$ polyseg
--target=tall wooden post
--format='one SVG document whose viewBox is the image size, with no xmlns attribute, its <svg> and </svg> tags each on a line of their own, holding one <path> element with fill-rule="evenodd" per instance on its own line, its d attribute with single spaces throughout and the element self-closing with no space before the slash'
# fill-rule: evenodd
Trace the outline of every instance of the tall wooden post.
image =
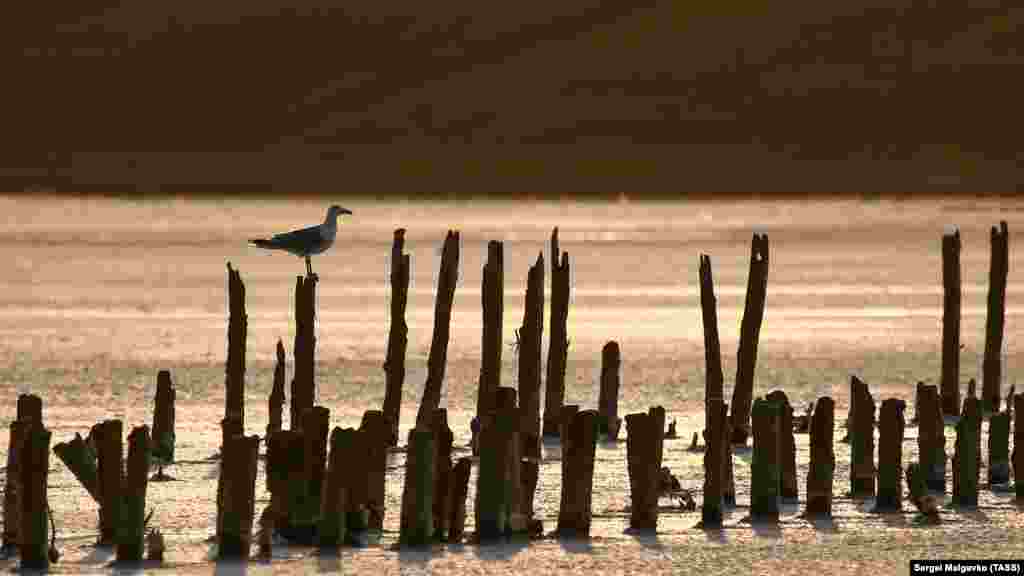
<svg viewBox="0 0 1024 576">
<path fill-rule="evenodd" d="M 777 521 L 779 514 L 779 492 L 780 484 L 779 453 L 779 430 L 781 407 L 778 403 L 763 398 L 759 398 L 754 401 L 752 409 L 753 449 L 751 468 L 751 519 L 755 521 Z"/>
<path fill-rule="evenodd" d="M 713 398 L 722 398 L 724 404 L 723 379 L 721 364 L 720 346 L 717 323 L 716 299 L 714 293 L 712 271 L 710 257 L 706 255 L 700 255 L 699 276 L 704 338 L 705 360 L 705 430 L 710 429 L 711 423 L 717 416 L 709 407 L 708 402 Z M 734 428 L 733 437 L 735 438 L 736 432 Z"/>
<path fill-rule="evenodd" d="M 554 227 L 551 238 L 551 291 L 551 324 L 545 385 L 546 389 L 543 431 L 544 436 L 553 437 L 558 436 L 561 408 L 564 402 L 565 388 L 565 378 L 568 346 L 567 325 L 570 291 L 570 280 L 569 257 L 567 252 L 559 253 L 558 228 Z"/>
<path fill-rule="evenodd" d="M 444 378 L 453 300 L 457 282 L 459 262 L 459 233 L 453 230 L 449 230 L 443 245 L 435 305 L 433 337 L 428 358 L 428 373 L 417 417 L 417 427 L 430 430 L 433 411 L 439 407 L 442 386 Z"/>
<path fill-rule="evenodd" d="M 921 387 L 919 395 L 918 432 L 918 456 L 920 464 L 919 473 L 923 475 L 922 479 L 928 490 L 944 493 L 945 489 L 945 479 L 946 461 L 944 427 L 944 422 L 938 389 L 934 384 Z"/>
<path fill-rule="evenodd" d="M 998 230 L 994 225 L 991 229 L 991 260 L 990 267 L 985 349 L 983 364 L 983 408 L 992 413 L 1000 411 L 1000 392 L 1002 372 L 1001 361 L 1005 320 L 1005 296 L 1008 272 L 1008 231 L 1006 220 L 1000 222 Z"/>
<path fill-rule="evenodd" d="M 769 257 L 768 235 L 754 233 L 752 241 L 750 263 L 745 305 L 742 321 L 739 346 L 737 354 L 737 371 L 732 400 L 732 443 L 740 445 L 745 445 L 750 432 L 750 413 L 760 328 L 764 314 Z"/>
<path fill-rule="evenodd" d="M 704 462 L 705 477 L 703 490 L 702 523 L 703 528 L 720 528 L 722 524 L 723 493 L 724 451 L 730 440 L 724 433 L 726 428 L 728 415 L 726 406 L 721 398 L 712 398 L 707 401 L 707 409 L 714 414 L 720 414 L 717 418 L 711 418 L 711 427 L 707 429 Z"/>
<path fill-rule="evenodd" d="M 390 282 L 391 290 L 390 313 L 390 325 L 386 360 L 384 366 L 386 381 L 386 388 L 383 409 L 384 416 L 388 421 L 390 433 L 386 441 L 389 446 L 397 445 L 399 434 L 399 424 L 401 408 L 402 391 L 405 375 L 405 359 L 408 340 L 408 328 L 405 317 L 410 274 L 410 255 L 403 253 L 405 228 L 395 229 L 390 262 Z"/>
<path fill-rule="evenodd" d="M 599 409 L 599 415 L 598 424 L 600 433 L 605 435 L 607 441 L 616 441 L 622 420 L 618 416 L 617 406 L 620 386 L 620 375 L 621 357 L 619 344 L 615 341 L 608 341 L 602 349 L 601 373 L 598 405 Z"/>
<path fill-rule="evenodd" d="M 244 429 L 245 365 L 246 359 L 247 316 L 245 308 L 245 287 L 238 270 L 232 268 L 230 261 L 227 265 L 228 271 L 229 306 L 228 355 L 226 363 L 225 398 L 225 418 L 232 420 L 237 420 L 240 427 Z"/>
<path fill-rule="evenodd" d="M 848 421 L 851 451 L 851 462 L 850 471 L 851 493 L 855 498 L 871 497 L 875 495 L 874 441 L 875 404 L 867 385 L 855 376 L 851 376 L 851 406 Z"/>
<path fill-rule="evenodd" d="M 30 425 L 34 422 L 42 422 L 42 399 L 34 394 L 20 394 L 17 399 L 16 406 L 16 420 L 10 424 L 9 448 L 6 472 L 7 480 L 4 491 L 4 515 L 3 550 L 10 551 L 17 545 L 19 528 L 21 524 L 20 516 L 21 504 L 20 500 L 22 477 L 22 460 L 21 453 Z"/>
<path fill-rule="evenodd" d="M 960 259 L 961 241 L 958 229 L 951 234 L 945 234 L 942 241 L 944 298 L 941 396 L 943 415 L 957 415 L 960 405 L 959 374 L 961 300 L 961 276 Z"/>
<path fill-rule="evenodd" d="M 282 429 L 282 413 L 285 400 L 284 386 L 285 384 L 285 350 L 282 342 L 279 338 L 276 348 L 276 361 L 272 389 L 268 402 L 268 409 L 269 419 L 267 429 L 267 438 Z"/>
<path fill-rule="evenodd" d="M 834 423 L 834 401 L 829 397 L 820 397 L 817 402 L 811 417 L 810 438 L 810 461 L 807 478 L 807 498 L 806 515 L 811 516 L 819 515 L 831 517 L 832 508 L 833 478 L 835 463 L 833 444 Z"/>
<path fill-rule="evenodd" d="M 94 438 L 98 459 L 99 490 L 101 498 L 100 511 L 100 531 L 98 545 L 110 545 L 114 543 L 118 523 L 121 517 L 123 466 L 123 425 L 121 420 L 107 420 L 93 427 L 91 434 Z"/>
<path fill-rule="evenodd" d="M 148 426 L 134 427 L 128 438 L 128 453 L 124 480 L 122 484 L 121 503 L 121 511 L 116 530 L 116 557 L 118 562 L 140 562 L 143 558 L 145 525 L 145 506 L 152 445 Z"/>
<path fill-rule="evenodd" d="M 540 458 L 540 410 L 541 350 L 543 330 L 544 304 L 544 261 L 542 252 L 529 271 L 524 311 L 523 324 L 519 330 L 520 346 L 518 357 L 518 378 L 519 402 L 522 418 L 520 429 L 523 456 L 529 458 Z"/>
<path fill-rule="evenodd" d="M 875 511 L 902 511 L 902 480 L 903 476 L 902 459 L 902 447 L 905 426 L 904 415 L 905 404 L 903 400 L 891 398 L 883 401 L 880 412 L 878 460 L 878 487 Z"/>
<path fill-rule="evenodd" d="M 294 345 L 294 373 L 291 385 L 290 428 L 297 431 L 301 430 L 303 414 L 314 406 L 316 394 L 315 363 L 316 335 L 315 330 L 315 312 L 317 275 L 304 277 L 296 276 L 295 307 L 296 331 Z"/>
<path fill-rule="evenodd" d="M 18 546 L 21 558 L 21 567 L 25 569 L 46 570 L 49 565 L 49 509 L 47 503 L 47 482 L 51 433 L 45 428 L 40 420 L 26 419 L 20 422 L 24 428 L 22 445 L 19 457 L 20 492 L 17 502 L 19 509 Z"/>
<path fill-rule="evenodd" d="M 483 270 L 481 299 L 483 319 L 482 342 L 482 359 L 476 413 L 479 422 L 483 425 L 494 409 L 496 391 L 501 385 L 502 332 L 503 328 L 503 242 L 491 240 L 488 244 L 488 255 Z"/>
</svg>

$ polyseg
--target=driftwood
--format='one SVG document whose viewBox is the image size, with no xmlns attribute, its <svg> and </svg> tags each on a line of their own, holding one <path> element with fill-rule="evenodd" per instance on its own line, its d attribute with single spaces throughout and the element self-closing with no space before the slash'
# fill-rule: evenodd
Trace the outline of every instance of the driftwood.
<svg viewBox="0 0 1024 576">
<path fill-rule="evenodd" d="M 1003 346 L 1005 318 L 1005 296 L 1008 272 L 1008 230 L 1006 220 L 1000 222 L 1000 227 L 991 227 L 991 255 L 986 326 L 986 336 L 983 363 L 983 409 L 994 414 L 1000 410 L 1000 388 L 1002 380 L 1001 354 Z"/>
<path fill-rule="evenodd" d="M 944 293 L 941 396 L 943 415 L 957 415 L 960 407 L 959 374 L 961 303 L 962 298 L 960 257 L 961 243 L 959 230 L 955 230 L 953 234 L 944 234 L 942 241 L 943 283 Z"/>
<path fill-rule="evenodd" d="M 390 325 L 385 366 L 386 387 L 383 412 L 388 424 L 390 432 L 387 438 L 387 446 L 397 446 L 403 383 L 405 378 L 405 359 L 408 340 L 408 327 L 405 319 L 410 273 L 410 255 L 403 253 L 405 228 L 395 229 L 390 262 L 390 282 L 391 290 L 390 313 Z"/>
<path fill-rule="evenodd" d="M 740 340 L 737 355 L 737 371 L 732 400 L 731 426 L 733 431 L 731 440 L 734 444 L 745 445 L 750 432 L 750 412 L 753 395 L 753 386 L 759 336 L 765 306 L 767 278 L 769 263 L 769 247 L 767 235 L 754 233 L 752 241 L 750 263 L 745 304 L 741 327 Z"/>
<path fill-rule="evenodd" d="M 430 430 L 433 411 L 439 407 L 441 393 L 445 372 L 452 306 L 457 282 L 459 262 L 459 235 L 457 231 L 449 230 L 443 245 L 435 304 L 433 336 L 428 359 L 428 373 L 417 417 L 416 426 L 425 430 Z"/>
<path fill-rule="evenodd" d="M 570 294 L 570 274 L 568 253 L 559 251 L 558 228 L 554 227 L 551 238 L 551 322 L 545 385 L 545 407 L 543 419 L 543 435 L 547 437 L 558 437 L 561 407 L 564 402 L 567 355 L 569 342 L 567 335 L 567 322 Z"/>
</svg>

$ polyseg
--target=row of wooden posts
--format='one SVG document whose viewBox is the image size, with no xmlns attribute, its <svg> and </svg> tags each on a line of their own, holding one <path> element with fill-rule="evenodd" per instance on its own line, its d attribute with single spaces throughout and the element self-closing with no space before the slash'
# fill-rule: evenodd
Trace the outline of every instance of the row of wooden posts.
<svg viewBox="0 0 1024 576">
<path fill-rule="evenodd" d="M 523 323 L 517 331 L 519 390 L 501 385 L 503 286 L 503 243 L 490 241 L 482 279 L 483 341 L 474 445 L 480 461 L 475 505 L 477 537 L 482 541 L 515 533 L 540 533 L 533 511 L 542 436 L 559 437 L 562 445 L 562 487 L 557 534 L 588 536 L 595 446 L 600 437 L 615 441 L 622 421 L 617 414 L 620 350 L 614 341 L 603 347 L 598 411 L 563 405 L 568 338 L 569 256 L 559 250 L 557 227 L 552 234 L 552 315 L 543 419 L 540 413 L 541 358 L 544 300 L 544 261 L 542 253 L 529 271 Z M 385 363 L 386 387 L 383 410 L 367 410 L 359 429 L 331 427 L 329 409 L 315 405 L 315 275 L 296 278 L 294 375 L 290 388 L 290 429 L 282 429 L 286 351 L 279 340 L 266 434 L 269 505 L 259 518 L 261 554 L 269 554 L 270 534 L 328 547 L 359 540 L 361 532 L 383 526 L 387 450 L 397 445 L 408 328 L 404 319 L 410 270 L 403 229 L 395 230 L 391 259 L 391 324 Z M 706 357 L 705 472 L 703 526 L 721 525 L 723 507 L 736 505 L 731 448 L 753 436 L 751 515 L 756 518 L 777 518 L 779 498 L 797 498 L 793 411 L 782 390 L 753 401 L 753 378 L 767 283 L 768 236 L 754 234 L 731 414 L 725 400 L 710 257 L 701 255 L 699 271 Z M 399 542 L 410 545 L 462 539 L 472 457 L 451 461 L 453 435 L 440 402 L 459 258 L 459 232 L 449 231 L 443 245 L 427 378 L 415 425 L 409 432 Z M 144 505 L 150 462 L 170 463 L 174 453 L 174 389 L 168 372 L 159 373 L 152 437 L 147 425 L 134 428 L 128 438 L 128 462 L 123 462 L 122 423 L 113 419 L 95 425 L 86 440 L 79 435 L 53 449 L 100 506 L 100 543 L 116 543 L 119 560 L 141 560 L 145 528 Z M 229 321 L 216 534 L 221 557 L 247 556 L 254 537 L 254 502 L 259 436 L 244 434 L 246 315 L 242 276 L 228 264 Z M 981 410 L 996 411 L 990 421 L 990 482 L 997 483 L 1008 477 L 1009 412 L 999 413 L 999 355 L 1002 340 L 1008 243 L 1005 221 L 993 233 L 983 400 L 970 396 L 963 402 L 954 458 L 953 500 L 960 505 L 976 504 Z M 45 565 L 49 556 L 45 477 L 50 434 L 42 425 L 40 398 L 19 396 L 17 420 L 12 423 L 4 513 L 4 547 L 18 546 L 25 566 Z M 942 414 L 959 402 L 959 388 L 950 374 L 958 374 L 959 328 L 959 232 L 943 237 L 945 299 L 942 395 L 936 387 L 920 385 L 915 403 L 920 423 L 921 462 L 907 471 L 914 499 L 922 497 L 921 487 L 944 490 L 945 459 Z M 851 494 L 876 496 L 879 509 L 899 509 L 901 501 L 901 445 L 904 426 L 902 400 L 888 399 L 882 404 L 876 493 L 874 462 L 874 404 L 866 385 L 853 377 L 848 425 L 851 445 Z M 632 500 L 630 523 L 634 529 L 656 528 L 662 473 L 665 409 L 653 406 L 648 412 L 626 415 L 627 455 Z M 809 421 L 811 448 L 806 494 L 808 514 L 830 514 L 832 497 L 834 401 L 820 397 Z"/>
</svg>

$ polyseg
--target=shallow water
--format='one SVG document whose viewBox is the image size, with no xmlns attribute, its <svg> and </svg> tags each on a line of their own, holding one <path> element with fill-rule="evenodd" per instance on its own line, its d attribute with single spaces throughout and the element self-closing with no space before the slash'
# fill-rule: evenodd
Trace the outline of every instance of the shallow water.
<svg viewBox="0 0 1024 576">
<path fill-rule="evenodd" d="M 413 422 L 425 379 L 440 245 L 448 226 L 462 231 L 460 281 L 456 293 L 442 406 L 447 407 L 457 446 L 466 444 L 475 403 L 480 351 L 480 277 L 488 239 L 505 240 L 505 342 L 521 322 L 527 270 L 541 252 L 548 263 L 550 228 L 559 226 L 561 246 L 572 259 L 573 298 L 570 313 L 566 403 L 595 406 L 602 344 L 617 339 L 623 354 L 621 414 L 660 404 L 677 420 L 681 440 L 667 441 L 664 460 L 686 487 L 699 491 L 703 482 L 702 455 L 685 452 L 689 436 L 703 426 L 703 344 L 697 275 L 699 253 L 712 255 L 727 393 L 730 397 L 752 231 L 767 232 L 771 241 L 771 267 L 754 394 L 784 388 L 798 412 L 820 394 L 834 395 L 837 425 L 845 418 L 851 372 L 867 380 L 876 399 L 901 396 L 911 404 L 915 382 L 938 383 L 941 358 L 941 234 L 947 225 L 959 225 L 963 239 L 962 380 L 978 377 L 983 346 L 989 258 L 988 227 L 1005 218 L 1012 232 L 1022 226 L 1024 202 L 963 200 L 929 201 L 628 202 L 615 203 L 341 203 L 356 213 L 340 227 L 338 245 L 313 261 L 320 276 L 317 369 L 319 402 L 331 409 L 331 425 L 355 426 L 364 411 L 382 404 L 388 320 L 388 258 L 394 228 L 404 227 L 414 269 L 407 316 L 410 330 L 401 429 Z M 132 201 L 92 198 L 0 197 L 0 259 L 0 368 L 1 420 L 13 419 L 15 394 L 32 390 L 44 398 L 44 418 L 57 444 L 104 418 L 121 417 L 128 427 L 151 422 L 156 370 L 170 368 L 178 391 L 176 482 L 150 484 L 148 503 L 168 543 L 167 564 L 154 572 L 242 573 L 243 567 L 211 562 L 217 462 L 208 459 L 219 447 L 226 339 L 226 261 L 240 269 L 247 288 L 248 340 L 246 431 L 265 430 L 275 342 L 281 338 L 290 354 L 295 333 L 290 304 L 301 259 L 248 247 L 245 240 L 319 221 L 328 201 L 162 200 Z M 594 524 L 590 543 L 549 540 L 522 545 L 436 547 L 430 551 L 395 551 L 404 455 L 391 455 L 387 483 L 388 507 L 382 543 L 323 559 L 304 547 L 278 548 L 273 562 L 244 567 L 252 573 L 591 573 L 906 573 L 910 557 L 1024 557 L 1023 517 L 1008 494 L 982 490 L 978 511 L 944 510 L 940 526 L 919 526 L 912 513 L 877 515 L 864 513 L 869 504 L 843 497 L 848 488 L 848 446 L 836 443 L 835 518 L 831 526 L 815 526 L 798 517 L 801 507 L 785 508 L 779 529 L 753 528 L 743 521 L 749 499 L 749 453 L 735 456 L 740 507 L 728 514 L 722 532 L 695 530 L 700 514 L 675 511 L 665 499 L 657 537 L 625 535 L 629 496 L 625 441 L 598 447 L 593 500 Z M 90 546 L 96 535 L 96 506 L 59 460 L 52 456 L 49 491 L 64 555 L 55 572 L 108 573 L 109 555 Z M 1021 372 L 1019 339 L 1024 289 L 1013 273 L 1023 264 L 1011 241 L 1004 394 Z M 558 446 L 546 444 L 535 508 L 549 531 L 556 522 L 560 479 Z M 510 346 L 503 353 L 503 385 L 515 385 L 515 355 Z M 801 493 L 807 464 L 807 436 L 797 436 Z M 916 429 L 908 428 L 903 461 L 916 458 Z M 261 504 L 266 498 L 262 466 L 256 487 Z M 6 425 L 0 433 L 0 461 L 6 461 Z M 947 452 L 952 454 L 953 429 L 947 428 Z"/>
</svg>

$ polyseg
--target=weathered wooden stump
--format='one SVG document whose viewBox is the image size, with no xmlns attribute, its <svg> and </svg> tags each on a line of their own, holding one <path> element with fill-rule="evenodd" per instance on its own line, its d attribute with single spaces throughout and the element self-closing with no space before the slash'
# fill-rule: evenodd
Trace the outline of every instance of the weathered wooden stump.
<svg viewBox="0 0 1024 576">
<path fill-rule="evenodd" d="M 848 422 L 851 451 L 850 482 L 852 498 L 867 498 L 875 495 L 874 436 L 875 414 L 875 405 L 867 384 L 861 381 L 855 376 L 851 376 L 851 402 Z"/>
<path fill-rule="evenodd" d="M 607 441 L 616 441 L 621 425 L 622 420 L 618 416 L 618 400 L 620 384 L 620 374 L 621 358 L 619 344 L 615 341 L 608 341 L 602 349 L 602 358 L 599 397 L 598 403 L 599 413 L 599 433 L 604 435 Z"/>
<path fill-rule="evenodd" d="M 957 415 L 960 407 L 959 374 L 961 303 L 962 298 L 960 257 L 961 245 L 960 233 L 958 229 L 951 234 L 944 234 L 942 241 L 943 281 L 944 293 L 942 367 L 941 392 L 942 410 L 944 415 Z"/>
<path fill-rule="evenodd" d="M 700 258 L 699 274 L 705 354 L 705 430 L 710 429 L 711 421 L 718 416 L 708 408 L 708 402 L 713 398 L 722 398 L 724 403 L 723 382 L 724 378 L 722 372 L 720 346 L 717 323 L 716 299 L 714 295 L 713 280 L 710 257 L 702 254 Z M 737 434 L 734 428 L 733 435 Z"/>
<path fill-rule="evenodd" d="M 637 413 L 626 415 L 627 433 L 627 453 L 631 500 L 630 528 L 637 530 L 657 530 L 660 467 L 657 464 L 657 444 L 658 434 L 654 417 L 650 414 Z"/>
<path fill-rule="evenodd" d="M 735 480 L 733 468 L 733 459 L 734 453 L 732 441 L 732 427 L 730 418 L 726 417 L 724 426 L 725 426 L 724 436 L 725 440 L 723 463 L 723 500 L 726 507 L 733 508 L 736 506 L 736 495 Z M 724 406 L 728 409 L 728 405 Z"/>
<path fill-rule="evenodd" d="M 8 458 L 6 471 L 7 477 L 4 493 L 4 518 L 3 549 L 10 552 L 18 543 L 18 533 L 21 522 L 19 515 L 21 507 L 20 501 L 21 485 L 21 463 L 19 454 L 29 427 L 33 422 L 42 422 L 42 399 L 34 394 L 19 394 L 16 403 L 16 420 L 10 424 L 10 430 Z"/>
<path fill-rule="evenodd" d="M 53 451 L 58 457 L 69 469 L 90 495 L 97 503 L 101 503 L 96 455 L 78 432 L 73 439 L 64 443 L 58 443 L 53 447 Z"/>
<path fill-rule="evenodd" d="M 569 342 L 567 336 L 567 322 L 570 294 L 570 274 L 568 253 L 559 253 L 558 228 L 554 227 L 551 238 L 551 323 L 545 383 L 546 389 L 543 422 L 543 436 L 554 437 L 559 435 L 560 410 L 564 402 L 566 362 Z"/>
<path fill-rule="evenodd" d="M 1014 448 L 1012 454 L 1012 459 L 1014 471 L 1016 501 L 1020 502 L 1024 501 L 1024 460 L 1024 423 L 1021 422 L 1021 418 L 1024 417 L 1024 393 L 1014 395 L 1013 400 L 1014 409 L 1013 410 L 1015 420 L 1014 425 Z"/>
<path fill-rule="evenodd" d="M 777 521 L 779 514 L 779 493 L 781 482 L 779 461 L 780 435 L 780 425 L 782 406 L 777 402 L 758 397 L 752 405 L 753 451 L 751 469 L 751 501 L 750 508 L 752 521 Z"/>
<path fill-rule="evenodd" d="M 400 542 L 402 546 L 418 546 L 431 544 L 434 535 L 433 518 L 433 488 L 434 466 L 433 459 L 435 450 L 432 432 L 428 429 L 413 428 L 409 431 L 406 465 L 405 481 L 402 499 L 402 511 L 400 529 Z"/>
<path fill-rule="evenodd" d="M 520 479 L 521 483 L 520 504 L 520 508 L 526 521 L 527 527 L 534 521 L 534 499 L 539 477 L 539 462 L 535 460 L 527 460 L 525 459 L 520 462 Z"/>
<path fill-rule="evenodd" d="M 793 428 L 793 409 L 784 391 L 780 390 L 774 390 L 766 396 L 766 400 L 777 402 L 780 406 L 779 437 L 780 489 L 780 496 L 783 500 L 794 501 L 798 500 L 798 489 L 796 465 L 796 449 Z"/>
<path fill-rule="evenodd" d="M 318 527 L 318 545 L 322 548 L 335 548 L 346 542 L 347 532 L 347 504 L 348 490 L 346 484 L 346 473 L 352 470 L 357 440 L 357 433 L 356 429 L 335 427 L 330 435 L 330 448 L 328 470 L 321 503 L 321 510 Z"/>
<path fill-rule="evenodd" d="M 403 251 L 405 228 L 395 229 L 390 261 L 390 285 L 391 289 L 390 312 L 390 324 L 386 358 L 384 366 L 386 383 L 385 399 L 383 405 L 383 412 L 389 426 L 390 433 L 387 439 L 387 446 L 396 446 L 399 438 L 399 426 L 402 392 L 405 376 L 405 359 L 408 340 L 408 327 L 405 319 L 410 273 L 410 256 Z"/>
<path fill-rule="evenodd" d="M 935 385 L 921 386 L 918 398 L 918 449 L 921 478 L 929 490 L 944 493 L 945 489 L 945 479 L 946 461 L 944 427 L 944 422 L 938 389 Z"/>
<path fill-rule="evenodd" d="M 41 421 L 31 417 L 27 417 L 18 422 L 23 426 L 18 471 L 20 492 L 17 499 L 17 504 L 19 508 L 17 538 L 21 568 L 44 571 L 49 567 L 49 508 L 47 502 L 47 482 L 51 433 L 43 425 Z"/>
<path fill-rule="evenodd" d="M 459 233 L 449 229 L 443 245 L 435 305 L 433 334 L 428 359 L 428 373 L 417 416 L 417 427 L 427 430 L 431 428 L 432 411 L 439 407 L 440 397 L 444 378 L 449 337 L 452 306 L 457 282 L 460 253 Z"/>
<path fill-rule="evenodd" d="M 495 408 L 495 394 L 501 383 L 502 334 L 503 326 L 503 242 L 491 240 L 488 244 L 488 252 L 487 261 L 483 267 L 482 282 L 482 312 L 483 316 L 481 373 L 479 381 L 476 417 L 481 428 L 486 427 Z M 479 443 L 474 444 L 474 454 L 478 454 Z"/>
<path fill-rule="evenodd" d="M 450 493 L 451 515 L 448 524 L 448 543 L 454 543 L 461 542 L 465 531 L 466 503 L 468 492 L 468 485 L 472 468 L 472 458 L 464 457 L 458 460 L 453 467 L 451 473 L 452 480 Z"/>
<path fill-rule="evenodd" d="M 664 448 L 664 441 L 666 414 L 664 407 L 660 406 L 654 406 L 649 409 L 648 413 L 651 417 L 655 429 L 654 434 L 654 438 L 655 462 L 658 470 L 661 470 Z"/>
<path fill-rule="evenodd" d="M 365 412 L 360 428 L 365 454 L 366 507 L 368 511 L 367 528 L 378 531 L 383 530 L 383 521 L 385 513 L 385 491 L 387 460 L 387 450 L 391 432 L 390 420 L 380 411 L 370 410 Z"/>
<path fill-rule="evenodd" d="M 1000 227 L 991 227 L 991 252 L 986 327 L 986 337 L 983 364 L 983 410 L 993 413 L 1000 412 L 1000 391 L 1002 374 L 1001 355 L 1003 344 L 1005 317 L 1005 296 L 1008 272 L 1008 230 L 1006 220 L 1000 222 Z"/>
<path fill-rule="evenodd" d="M 145 521 L 145 506 L 152 446 L 148 425 L 133 428 L 128 437 L 128 452 L 124 479 L 122 485 L 120 514 L 116 530 L 116 561 L 133 563 L 142 562 L 144 551 Z"/>
<path fill-rule="evenodd" d="M 745 445 L 750 432 L 750 414 L 759 335 L 765 307 L 767 278 L 769 261 L 769 245 L 767 235 L 754 233 L 752 241 L 750 263 L 745 304 L 741 327 L 739 347 L 737 354 L 737 369 L 735 385 L 733 392 L 731 427 L 733 431 L 732 442 L 741 445 Z"/>
<path fill-rule="evenodd" d="M 1010 426 L 1010 414 L 1005 411 L 992 415 L 989 421 L 988 448 L 989 461 L 988 466 L 988 477 L 990 485 L 1004 484 L 1009 482 L 1010 478 L 1009 440 Z"/>
<path fill-rule="evenodd" d="M 960 507 L 977 507 L 978 495 L 978 442 L 976 438 L 980 432 L 980 399 L 969 397 L 964 400 L 963 412 L 960 419 L 956 426 L 957 435 L 953 463 L 953 505 Z"/>
<path fill-rule="evenodd" d="M 902 447 L 905 426 L 904 411 L 905 404 L 903 400 L 890 398 L 883 401 L 880 412 L 878 460 L 878 489 L 874 511 L 885 512 L 902 510 Z"/>
<path fill-rule="evenodd" d="M 16 418 L 20 421 L 31 421 L 42 422 L 42 400 L 38 395 L 32 394 L 19 394 L 16 405 Z"/>
<path fill-rule="evenodd" d="M 524 310 L 523 323 L 519 330 L 518 377 L 519 404 L 522 418 L 520 426 L 521 455 L 528 458 L 540 458 L 540 433 L 541 349 L 543 330 L 544 308 L 544 261 L 542 252 L 529 271 Z"/>
<path fill-rule="evenodd" d="M 268 413 L 269 417 L 266 434 L 267 438 L 282 430 L 282 421 L 283 409 L 285 398 L 284 388 L 285 384 L 285 350 L 282 341 L 279 339 L 276 346 L 276 361 L 272 389 L 271 393 L 268 400 Z"/>
<path fill-rule="evenodd" d="M 237 435 L 230 439 L 224 448 L 222 463 L 222 475 L 224 479 L 224 496 L 222 502 L 223 507 L 218 549 L 219 557 L 224 559 L 233 558 L 248 558 L 252 541 L 255 504 L 255 486 L 259 440 L 258 436 L 249 436 Z"/>
<path fill-rule="evenodd" d="M 710 398 L 707 403 L 707 409 L 713 414 L 719 414 L 719 418 L 710 418 L 711 425 L 707 432 L 707 440 L 705 448 L 704 461 L 705 478 L 703 492 L 702 519 L 701 523 L 704 528 L 718 528 L 722 526 L 725 464 L 724 459 L 726 446 L 731 444 L 731 440 L 725 434 L 728 423 L 727 407 L 721 398 Z"/>
<path fill-rule="evenodd" d="M 518 411 L 515 407 L 515 389 L 500 386 L 495 393 L 496 405 L 489 422 L 480 432 L 480 459 L 476 499 L 476 515 L 477 535 L 480 542 L 503 537 L 511 531 L 511 520 L 514 509 L 518 507 L 514 502 L 514 494 L 518 494 L 518 476 L 520 460 L 515 457 L 519 450 L 517 429 L 520 421 Z"/>
<path fill-rule="evenodd" d="M 228 271 L 229 306 L 228 344 L 228 352 L 226 364 L 225 395 L 225 418 L 239 421 L 239 426 L 244 429 L 245 370 L 247 327 L 247 316 L 245 306 L 245 287 L 238 270 L 232 268 L 230 261 L 227 265 Z M 159 438 L 155 439 L 159 447 Z"/>
<path fill-rule="evenodd" d="M 175 437 L 175 405 L 176 391 L 169 371 L 162 370 L 158 373 L 153 420 L 153 457 L 158 465 L 158 472 L 151 480 L 170 480 L 169 476 L 163 475 L 162 466 L 173 463 L 174 459 Z"/>
<path fill-rule="evenodd" d="M 833 445 L 834 425 L 834 401 L 829 397 L 820 397 L 811 416 L 810 435 L 810 461 L 807 478 L 807 496 L 806 515 L 811 516 L 822 516 L 831 517 L 832 508 L 833 480 L 835 461 Z"/>
<path fill-rule="evenodd" d="M 306 479 L 305 515 L 307 519 L 306 524 L 313 524 L 320 511 L 320 500 L 322 493 L 327 460 L 327 446 L 329 430 L 330 410 L 322 406 L 315 406 L 303 414 L 302 423 L 304 442 L 304 475 Z"/>
<path fill-rule="evenodd" d="M 577 405 L 564 406 L 562 411 L 564 431 L 562 446 L 562 455 L 563 461 L 561 502 L 556 530 L 560 537 L 588 538 L 592 519 L 592 497 L 594 462 L 599 422 L 598 412 L 592 410 L 578 411 Z"/>
<path fill-rule="evenodd" d="M 287 527 L 298 523 L 305 492 L 306 481 L 304 475 L 304 438 L 302 433 L 291 430 L 281 430 L 268 438 L 266 464 L 267 488 L 271 495 L 269 518 L 271 525 L 276 528 Z"/>
<path fill-rule="evenodd" d="M 434 410 L 431 430 L 433 437 L 434 452 L 433 461 L 434 468 L 432 509 L 435 540 L 446 540 L 448 531 L 448 522 L 450 518 L 450 503 L 449 499 L 450 487 L 451 458 L 453 438 L 453 434 L 448 425 L 446 408 L 439 408 Z"/>
<path fill-rule="evenodd" d="M 295 311 L 296 329 L 293 352 L 294 356 L 294 372 L 291 387 L 290 416 L 290 429 L 298 431 L 302 429 L 304 414 L 314 406 L 316 395 L 315 362 L 316 335 L 315 331 L 317 275 L 296 277 L 295 300 Z"/>
<path fill-rule="evenodd" d="M 98 460 L 98 472 L 100 500 L 100 531 L 98 545 L 114 545 L 117 526 L 121 518 L 123 465 L 123 426 L 121 420 L 106 420 L 93 427 L 91 434 L 95 442 Z"/>
</svg>

